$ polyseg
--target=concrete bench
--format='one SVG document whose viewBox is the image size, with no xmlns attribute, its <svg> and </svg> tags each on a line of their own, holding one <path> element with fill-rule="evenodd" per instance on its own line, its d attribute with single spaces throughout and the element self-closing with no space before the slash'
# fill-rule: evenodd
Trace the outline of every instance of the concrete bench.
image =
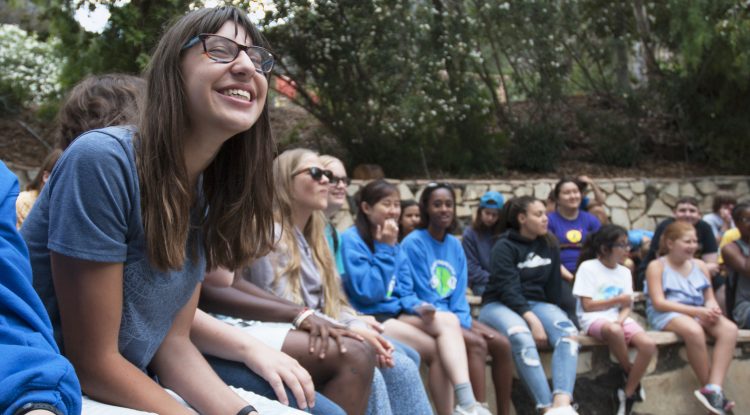
<svg viewBox="0 0 750 415">
<path fill-rule="evenodd" d="M 704 410 L 692 393 L 700 386 L 687 360 L 687 356 L 682 339 L 673 333 L 661 331 L 647 331 L 648 336 L 657 344 L 658 353 L 652 360 L 642 381 L 647 397 L 646 401 L 637 403 L 634 408 L 635 414 L 705 414 Z M 608 415 L 612 413 L 612 395 L 621 378 L 619 366 L 605 343 L 586 335 L 578 335 L 576 339 L 580 345 L 576 384 L 574 395 L 581 414 L 594 415 Z M 724 385 L 727 395 L 737 403 L 735 414 L 750 413 L 750 395 L 744 392 L 750 382 L 750 330 L 740 330 L 732 364 Z M 516 375 L 513 391 L 514 414 L 535 415 L 533 402 Z M 636 293 L 633 316 L 645 326 L 642 314 L 646 300 L 643 293 Z M 544 347 L 539 353 L 546 373 L 550 379 L 552 350 Z M 481 305 L 481 296 L 466 295 L 473 314 L 478 312 Z M 487 381 L 487 400 L 494 411 L 495 399 L 492 383 Z M 491 379 L 491 374 L 488 366 L 487 379 Z M 631 361 L 636 351 L 631 348 Z"/>
</svg>

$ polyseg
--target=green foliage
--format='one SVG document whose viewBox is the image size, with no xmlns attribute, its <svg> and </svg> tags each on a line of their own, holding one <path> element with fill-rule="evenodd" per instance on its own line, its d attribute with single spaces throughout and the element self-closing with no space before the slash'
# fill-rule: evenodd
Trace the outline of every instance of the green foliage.
<svg viewBox="0 0 750 415">
<path fill-rule="evenodd" d="M 750 138 L 750 119 L 747 115 L 747 107 L 750 102 L 750 14 L 747 7 L 731 0 L 692 2 L 688 4 L 673 1 L 669 3 L 670 13 L 663 16 L 670 29 L 669 38 L 681 52 L 682 65 L 678 65 L 670 72 L 668 81 L 661 90 L 669 106 L 674 108 L 683 133 L 689 140 L 688 146 L 694 157 L 733 172 L 748 172 L 747 163 L 749 153 L 747 144 Z"/>
<path fill-rule="evenodd" d="M 390 174 L 398 175 L 421 172 L 423 160 L 430 170 L 459 171 L 471 166 L 473 148 L 467 148 L 466 142 L 482 147 L 490 147 L 494 141 L 486 95 L 475 87 L 476 80 L 467 75 L 466 61 L 470 51 L 447 12 L 443 13 L 429 5 L 402 0 L 338 1 L 276 0 L 275 11 L 267 14 L 264 24 L 267 38 L 282 57 L 278 65 L 279 72 L 294 81 L 300 90 L 297 101 L 335 134 L 346 151 L 347 160 L 351 166 L 361 163 L 379 163 Z M 486 168 L 492 164 L 485 159 L 473 167 Z"/>
<path fill-rule="evenodd" d="M 3 24 L 0 28 L 0 67 L 4 68 L 0 75 L 0 108 L 4 114 L 19 112 L 23 107 L 32 107 L 37 106 L 48 100 L 54 100 L 60 93 L 59 72 L 62 62 L 55 54 L 56 43 L 54 39 L 46 42 L 38 40 L 34 34 L 30 34 L 16 26 Z"/>
<path fill-rule="evenodd" d="M 555 170 L 560 160 L 564 146 L 564 137 L 560 130 L 557 122 L 553 119 L 544 118 L 534 121 L 529 121 L 516 127 L 512 136 L 507 159 L 510 166 L 521 170 L 540 172 L 550 172 Z"/>
<path fill-rule="evenodd" d="M 432 173 L 494 173 L 509 167 L 549 172 L 559 160 L 566 137 L 587 136 L 595 160 L 614 165 L 633 166 L 637 157 L 663 157 L 645 152 L 660 145 L 653 137 L 683 145 L 686 154 L 734 172 L 744 172 L 747 156 L 744 147 L 750 126 L 745 107 L 750 100 L 750 20 L 747 4 L 734 0 L 656 1 L 594 0 L 568 2 L 453 0 L 412 1 L 408 0 L 224 0 L 249 10 L 265 7 L 265 16 L 259 23 L 279 58 L 276 75 L 287 77 L 298 87 L 295 102 L 315 117 L 327 130 L 318 136 L 336 136 L 337 146 L 319 138 L 321 149 L 339 149 L 347 164 L 378 163 L 392 176 Z M 147 65 L 149 53 L 167 22 L 203 1 L 100 0 L 111 12 L 110 23 L 100 35 L 84 31 L 72 17 L 77 9 L 94 5 L 90 0 L 33 0 L 44 13 L 43 38 L 57 39 L 57 54 L 67 59 L 56 65 L 63 91 L 90 73 L 117 72 L 138 73 Z M 24 81 L 0 81 L 1 106 L 17 108 L 29 99 Z M 570 111 L 571 102 L 583 94 L 609 106 Z M 285 139 L 317 136 L 293 128 Z M 56 102 L 55 93 L 41 101 Z M 661 129 L 652 134 L 644 125 Z"/>
<path fill-rule="evenodd" d="M 592 141 L 593 161 L 598 163 L 623 167 L 633 167 L 636 163 L 640 154 L 641 133 L 637 125 L 637 120 L 631 118 L 624 114 L 620 114 L 613 111 L 599 111 L 593 112 L 581 112 L 577 113 L 578 128 Z"/>
<path fill-rule="evenodd" d="M 73 17 L 77 9 L 84 7 L 94 7 L 92 2 L 75 0 L 38 1 L 43 8 L 45 17 L 50 23 L 50 33 L 60 39 L 60 53 L 67 58 L 67 63 L 63 68 L 61 81 L 66 90 L 89 74 L 116 72 L 139 74 L 147 65 L 150 53 L 161 35 L 164 26 L 172 19 L 185 13 L 193 2 L 182 0 L 152 1 L 144 0 L 136 0 L 125 3 L 119 0 L 103 0 L 95 2 L 107 7 L 110 13 L 109 22 L 101 34 L 86 32 Z"/>
</svg>

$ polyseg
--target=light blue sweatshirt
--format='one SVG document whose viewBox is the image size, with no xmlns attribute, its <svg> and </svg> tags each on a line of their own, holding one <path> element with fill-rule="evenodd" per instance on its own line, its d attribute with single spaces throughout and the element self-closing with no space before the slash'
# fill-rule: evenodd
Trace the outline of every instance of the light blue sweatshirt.
<svg viewBox="0 0 750 415">
<path fill-rule="evenodd" d="M 440 311 L 450 311 L 456 314 L 464 328 L 471 328 L 471 318 L 469 305 L 466 299 L 467 277 L 467 261 L 461 243 L 453 235 L 446 235 L 442 242 L 433 239 L 426 229 L 418 229 L 411 232 L 402 242 L 401 247 L 410 264 L 414 282 L 414 291 L 419 298 L 434 305 Z"/>
</svg>

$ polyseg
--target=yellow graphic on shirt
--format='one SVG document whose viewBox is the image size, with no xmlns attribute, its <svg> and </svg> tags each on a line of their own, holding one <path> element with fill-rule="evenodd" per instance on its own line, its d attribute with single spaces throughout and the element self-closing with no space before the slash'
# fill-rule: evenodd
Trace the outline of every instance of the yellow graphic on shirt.
<svg viewBox="0 0 750 415">
<path fill-rule="evenodd" d="M 576 229 L 571 229 L 573 230 L 569 230 L 566 234 L 566 237 L 568 241 L 575 244 L 579 243 L 582 239 L 582 235 L 581 231 Z"/>
</svg>

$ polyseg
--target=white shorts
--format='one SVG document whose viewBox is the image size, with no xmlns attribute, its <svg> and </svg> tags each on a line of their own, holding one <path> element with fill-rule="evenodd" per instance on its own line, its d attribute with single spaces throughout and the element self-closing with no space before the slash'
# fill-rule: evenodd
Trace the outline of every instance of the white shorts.
<svg viewBox="0 0 750 415">
<path fill-rule="evenodd" d="M 247 402 L 252 405 L 263 415 L 304 415 L 306 413 L 284 405 L 276 401 L 269 399 L 246 390 L 230 387 L 230 388 Z M 95 401 L 84 395 L 82 398 L 82 415 L 145 415 L 150 413 L 127 408 L 110 405 Z M 189 408 L 189 406 L 183 399 L 169 389 L 166 389 L 177 401 Z"/>
<path fill-rule="evenodd" d="M 259 340 L 268 346 L 276 350 L 281 351 L 285 339 L 289 331 L 294 329 L 293 325 L 289 323 L 263 322 L 252 320 L 248 320 L 217 314 L 213 314 L 214 317 L 231 325 L 240 328 L 248 334 Z"/>
</svg>

